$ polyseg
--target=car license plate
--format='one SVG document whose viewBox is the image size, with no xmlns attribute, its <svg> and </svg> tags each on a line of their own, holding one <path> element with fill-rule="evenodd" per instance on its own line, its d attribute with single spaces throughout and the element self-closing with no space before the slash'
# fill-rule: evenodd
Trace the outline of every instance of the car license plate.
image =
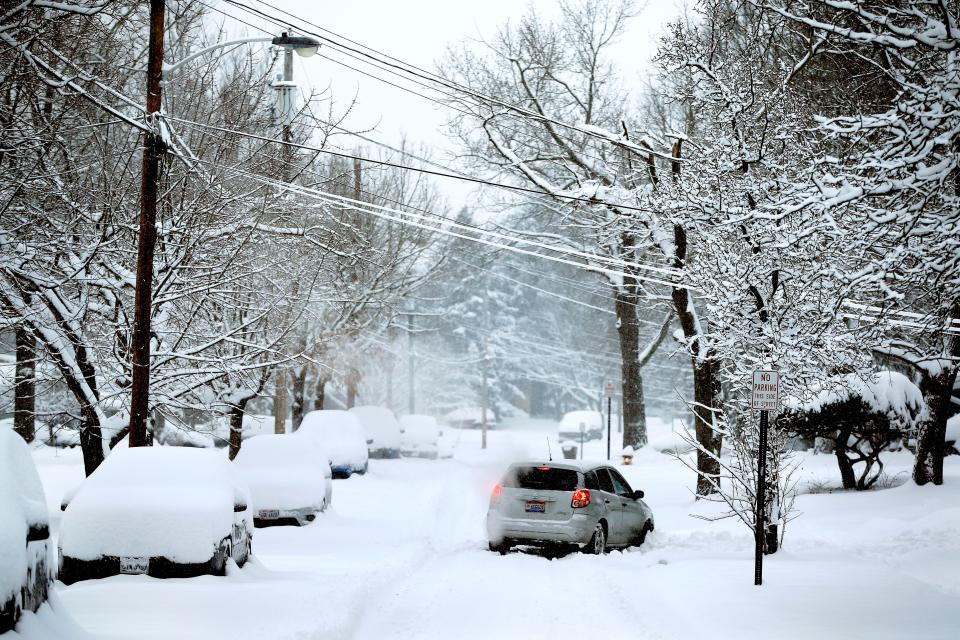
<svg viewBox="0 0 960 640">
<path fill-rule="evenodd" d="M 120 570 L 121 574 L 146 574 L 149 570 L 149 557 L 120 557 Z"/>
<path fill-rule="evenodd" d="M 263 519 L 279 519 L 279 510 L 261 510 L 258 514 L 258 518 Z"/>
<path fill-rule="evenodd" d="M 545 513 L 545 503 L 540 501 L 527 501 L 525 507 L 525 512 L 541 513 Z"/>
</svg>

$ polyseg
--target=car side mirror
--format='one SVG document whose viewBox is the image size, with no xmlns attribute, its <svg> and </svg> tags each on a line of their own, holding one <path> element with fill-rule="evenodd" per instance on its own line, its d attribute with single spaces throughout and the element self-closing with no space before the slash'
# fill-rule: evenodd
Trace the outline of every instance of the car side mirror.
<svg viewBox="0 0 960 640">
<path fill-rule="evenodd" d="M 367 445 L 373 444 L 373 439 L 371 438 L 372 439 L 367 439 L 366 442 Z"/>
<path fill-rule="evenodd" d="M 643 498 L 645 494 L 644 495 L 644 491 L 640 490 L 634 490 L 632 496 L 633 500 L 638 500 Z"/>
</svg>

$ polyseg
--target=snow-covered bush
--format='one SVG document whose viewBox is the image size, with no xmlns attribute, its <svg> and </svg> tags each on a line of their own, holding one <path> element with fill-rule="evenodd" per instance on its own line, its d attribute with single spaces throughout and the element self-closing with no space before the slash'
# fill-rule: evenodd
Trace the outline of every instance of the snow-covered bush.
<svg viewBox="0 0 960 640">
<path fill-rule="evenodd" d="M 865 377 L 855 374 L 848 374 L 833 382 L 824 384 L 807 400 L 789 399 L 786 410 L 780 418 L 781 426 L 793 435 L 808 438 L 820 438 L 832 443 L 845 489 L 865 490 L 874 486 L 883 471 L 881 452 L 911 436 L 920 420 L 925 419 L 927 411 L 920 389 L 901 373 L 890 371 L 881 371 Z"/>
</svg>

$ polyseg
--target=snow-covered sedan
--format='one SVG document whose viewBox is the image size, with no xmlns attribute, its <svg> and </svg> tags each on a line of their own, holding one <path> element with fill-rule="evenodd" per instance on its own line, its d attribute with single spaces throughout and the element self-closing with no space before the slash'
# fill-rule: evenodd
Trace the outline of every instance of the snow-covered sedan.
<svg viewBox="0 0 960 640">
<path fill-rule="evenodd" d="M 350 413 L 357 417 L 367 436 L 367 440 L 372 440 L 368 446 L 369 458 L 399 458 L 401 454 L 401 427 L 392 411 L 384 407 L 372 406 L 357 406 L 349 409 Z"/>
<path fill-rule="evenodd" d="M 653 513 L 643 500 L 643 491 L 634 491 L 617 470 L 604 463 L 544 462 L 527 462 L 511 465 L 492 493 L 487 518 L 487 530 L 490 550 L 505 553 L 516 545 L 578 545 L 583 552 L 599 554 L 612 547 L 623 547 L 642 544 L 648 532 L 655 530 Z"/>
<path fill-rule="evenodd" d="M 402 430 L 401 449 L 402 456 L 436 459 L 439 453 L 439 442 L 441 431 L 435 418 L 427 415 L 410 414 L 402 416 L 399 421 Z"/>
<path fill-rule="evenodd" d="M 256 527 L 278 524 L 294 524 L 302 526 L 311 522 L 330 505 L 332 493 L 331 470 L 329 464 L 318 464 L 318 460 L 325 460 L 329 458 L 318 443 L 285 435 L 264 434 L 252 437 L 244 441 L 241 449 L 234 462 L 250 490 L 254 512 L 254 523 Z"/>
<path fill-rule="evenodd" d="M 230 557 L 241 567 L 250 556 L 253 526 L 249 492 L 236 470 L 222 451 L 188 448 L 155 446 L 116 449 L 64 504 L 59 539 L 59 577 L 65 584 L 119 574 L 147 574 L 154 577 L 191 577 L 203 574 L 223 575 Z"/>
<path fill-rule="evenodd" d="M 294 433 L 295 437 L 314 439 L 327 454 L 327 461 L 332 471 L 333 478 L 349 478 L 353 473 L 364 474 L 368 468 L 368 445 L 372 443 L 372 439 L 367 437 L 356 416 L 347 411 L 339 410 L 316 410 L 305 415 L 299 428 Z"/>
<path fill-rule="evenodd" d="M 588 410 L 566 412 L 561 419 L 558 430 L 558 434 L 561 441 L 579 442 L 583 432 L 583 439 L 587 441 L 604 438 L 605 424 L 601 412 Z"/>
<path fill-rule="evenodd" d="M 49 567 L 49 529 L 48 514 L 43 489 L 28 446 L 17 433 L 8 428 L 0 428 L 0 635 L 12 629 L 24 611 L 35 611 L 46 601 L 51 578 Z"/>
</svg>

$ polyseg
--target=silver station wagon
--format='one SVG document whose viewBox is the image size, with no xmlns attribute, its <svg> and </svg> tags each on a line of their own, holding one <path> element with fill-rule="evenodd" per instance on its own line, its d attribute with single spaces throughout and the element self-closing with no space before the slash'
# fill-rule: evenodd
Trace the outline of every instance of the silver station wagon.
<svg viewBox="0 0 960 640">
<path fill-rule="evenodd" d="M 642 491 L 634 491 L 619 472 L 608 464 L 583 462 L 517 462 L 509 467 L 491 497 L 487 518 L 489 549 L 504 554 L 516 545 L 577 545 L 586 553 L 600 554 L 611 548 L 621 548 L 642 544 L 647 533 L 654 530 L 653 514 L 644 501 Z"/>
</svg>

